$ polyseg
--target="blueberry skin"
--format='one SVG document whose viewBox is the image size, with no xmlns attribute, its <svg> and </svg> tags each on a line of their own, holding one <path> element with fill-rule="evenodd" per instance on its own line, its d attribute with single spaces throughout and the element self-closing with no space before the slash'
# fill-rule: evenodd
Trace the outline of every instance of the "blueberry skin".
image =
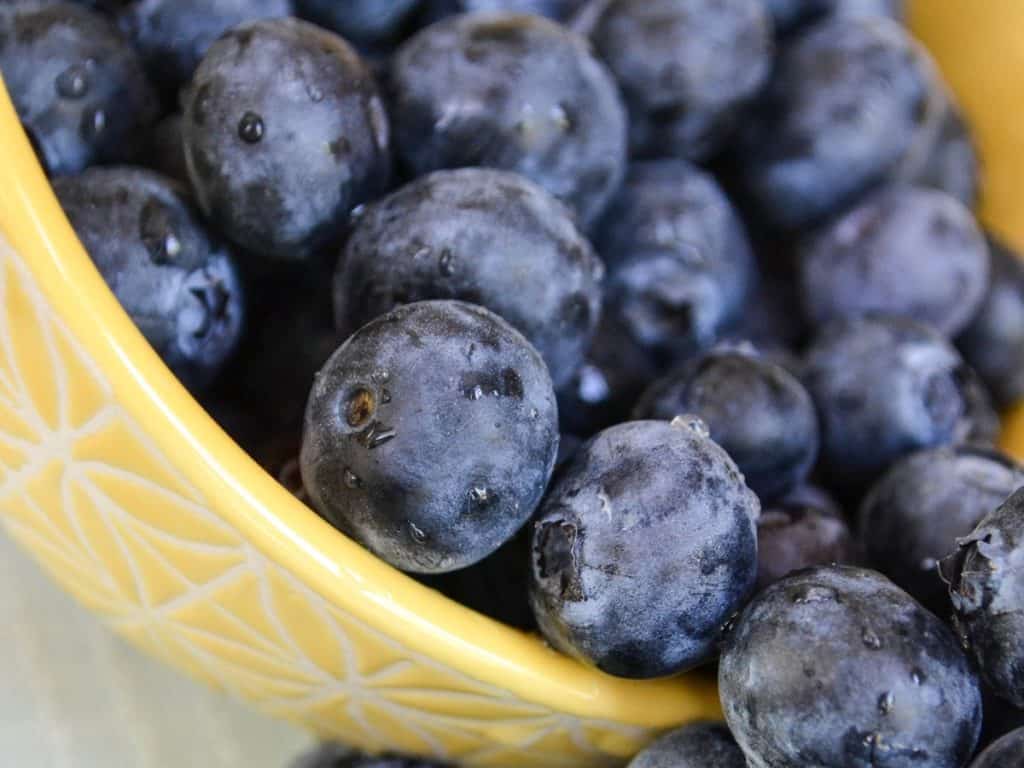
<svg viewBox="0 0 1024 768">
<path fill-rule="evenodd" d="M 886 16 L 898 21 L 903 20 L 905 13 L 905 0 L 764 0 L 768 10 L 779 33 L 788 33 L 809 22 L 815 22 L 829 16 L 854 17 Z"/>
<path fill-rule="evenodd" d="M 995 451 L 958 445 L 914 453 L 894 464 L 873 487 L 861 505 L 858 524 L 861 542 L 869 565 L 881 571 L 936 614 L 947 618 L 951 612 L 946 586 L 938 573 L 938 561 L 955 548 L 956 540 L 970 533 L 980 520 L 1024 483 L 1024 471 L 1009 458 Z"/>
<path fill-rule="evenodd" d="M 326 519 L 395 567 L 415 573 L 441 573 L 466 567 L 483 559 L 512 537 L 536 509 L 552 471 L 558 448 L 557 412 L 552 383 L 542 359 L 533 347 L 505 321 L 482 307 L 455 301 L 425 301 L 402 306 L 362 327 L 339 348 L 316 377 L 307 408 L 301 456 L 302 476 L 315 506 Z"/>
<path fill-rule="evenodd" d="M 863 490 L 894 461 L 914 451 L 962 442 L 970 438 L 979 418 L 971 412 L 971 372 L 954 349 L 941 335 L 927 327 L 903 318 L 866 317 L 836 321 L 823 329 L 805 356 L 804 383 L 817 406 L 821 436 L 821 464 L 834 489 L 855 495 Z M 991 415 L 988 411 L 980 417 L 987 422 Z"/>
<path fill-rule="evenodd" d="M 738 319 L 756 280 L 756 265 L 743 223 L 714 178 L 684 160 L 638 162 L 631 166 L 624 185 L 594 239 L 608 267 L 605 312 L 620 321 L 637 343 L 670 362 L 686 358 L 712 345 L 726 327 Z"/>
<path fill-rule="evenodd" d="M 190 80 L 200 61 L 213 42 L 228 30 L 241 24 L 259 19 L 288 17 L 292 12 L 292 0 L 137 0 L 125 6 L 118 16 L 118 22 L 142 56 L 154 82 L 166 90 L 175 91 Z"/>
<path fill-rule="evenodd" d="M 958 106 L 950 100 L 938 135 L 924 165 L 913 179 L 915 184 L 941 190 L 954 197 L 972 210 L 978 202 L 981 184 L 981 163 L 970 128 Z"/>
<path fill-rule="evenodd" d="M 1020 728 L 1006 735 L 990 746 L 971 763 L 970 768 L 1007 768 L 1024 764 L 1024 728 Z"/>
<path fill-rule="evenodd" d="M 815 26 L 783 48 L 774 73 L 761 100 L 740 133 L 736 156 L 742 171 L 740 181 L 754 211 L 771 227 L 787 231 L 806 229 L 852 205 L 868 191 L 889 179 L 912 178 L 924 162 L 940 129 L 946 103 L 945 92 L 929 54 L 898 24 L 885 18 L 837 18 Z"/>
<path fill-rule="evenodd" d="M 949 595 L 953 604 L 955 625 L 962 639 L 979 665 L 983 677 L 994 693 L 1019 708 L 1024 708 L 1024 571 L 1020 565 L 1024 558 L 1024 489 L 1018 489 L 996 509 L 985 516 L 971 533 L 957 542 L 957 551 L 941 564 L 949 583 Z"/>
<path fill-rule="evenodd" d="M 317 249 L 338 237 L 344 230 L 350 210 L 383 189 L 389 181 L 389 122 L 370 72 L 346 41 L 309 23 L 291 18 L 252 22 L 232 29 L 211 46 L 198 68 L 185 100 L 183 138 L 190 178 L 203 211 L 240 245 L 267 258 L 283 261 L 307 261 Z"/>
<path fill-rule="evenodd" d="M 729 136 L 741 108 L 758 93 L 770 73 L 773 53 L 773 28 L 762 0 L 611 0 L 597 21 L 590 36 L 600 57 L 606 62 L 621 87 L 630 115 L 630 142 L 634 157 L 678 157 L 703 161 L 715 152 Z"/>
<path fill-rule="evenodd" d="M 727 454 L 707 437 L 706 427 L 694 417 L 670 422 L 644 421 L 623 423 L 603 431 L 583 446 L 547 494 L 533 527 L 531 602 L 541 632 L 553 647 L 613 675 L 635 678 L 664 676 L 692 668 L 713 656 L 723 623 L 743 603 L 754 584 L 757 560 L 755 526 L 760 504 Z"/>
<path fill-rule="evenodd" d="M 579 367 L 599 319 L 604 267 L 578 229 L 569 210 L 541 188 L 516 174 L 483 167 L 435 172 L 415 180 L 384 199 L 368 206 L 355 223 L 341 256 L 334 280 L 334 305 L 338 330 L 346 336 L 368 321 L 402 303 L 430 299 L 460 299 L 485 306 L 508 321 L 532 343 L 545 359 L 556 388 L 565 384 Z"/>
<path fill-rule="evenodd" d="M 991 259 L 990 283 L 978 313 L 957 340 L 957 345 L 964 357 L 978 373 L 994 395 L 996 402 L 1004 408 L 1024 397 L 1024 261 L 1005 244 L 990 235 L 989 244 Z"/>
<path fill-rule="evenodd" d="M 670 420 L 679 414 L 695 414 L 707 424 L 712 439 L 726 451 L 739 468 L 750 488 L 765 502 L 778 498 L 805 480 L 816 459 L 819 440 L 817 419 L 813 401 L 801 383 L 785 369 L 752 353 L 727 348 L 700 355 L 651 385 L 639 400 L 633 418 Z"/>
<path fill-rule="evenodd" d="M 503 13 L 452 16 L 421 31 L 399 48 L 389 69 L 396 145 L 404 162 L 416 176 L 446 167 L 485 166 L 517 171 L 573 207 L 586 227 L 597 219 L 622 181 L 626 163 L 626 115 L 614 83 L 606 69 L 589 53 L 586 41 L 559 25 L 542 17 Z"/>
<path fill-rule="evenodd" d="M 983 233 L 970 211 L 958 200 L 942 192 L 921 187 L 897 186 L 874 193 L 813 236 L 802 250 L 799 266 L 802 305 L 810 323 L 818 326 L 832 320 L 872 313 L 907 316 L 952 337 L 969 323 L 981 305 L 989 278 L 989 254 Z"/>
<path fill-rule="evenodd" d="M 758 573 L 756 589 L 760 591 L 793 572 L 814 566 L 837 563 L 850 565 L 859 563 L 860 553 L 856 541 L 838 505 L 827 493 L 813 486 L 803 486 L 792 491 L 782 498 L 765 506 L 758 521 Z"/>
<path fill-rule="evenodd" d="M 627 768 L 746 768 L 745 758 L 726 727 L 718 723 L 694 723 L 669 732 L 646 747 L 629 762 Z"/>
<path fill-rule="evenodd" d="M 398 35 L 403 25 L 420 4 L 420 0 L 391 0 L 385 3 L 378 0 L 347 0 L 343 3 L 336 0 L 294 0 L 297 15 L 332 31 L 357 44 L 373 44 L 391 39 Z"/>
<path fill-rule="evenodd" d="M 126 312 L 164 361 L 187 387 L 197 391 L 209 385 L 235 350 L 242 335 L 245 310 L 242 289 L 232 255 L 206 229 L 182 187 L 152 171 L 128 167 L 92 168 L 78 175 L 54 179 L 53 188 L 79 239 Z"/>
<path fill-rule="evenodd" d="M 719 689 L 726 720 L 752 768 L 804 768 L 808 766 L 914 766 L 918 768 L 960 768 L 972 755 L 982 722 L 981 697 L 978 682 L 953 633 L 940 621 L 877 572 L 842 566 L 806 569 L 781 580 L 756 596 L 742 612 L 725 642 L 719 668 Z"/>
<path fill-rule="evenodd" d="M 157 100 L 137 54 L 108 19 L 84 7 L 64 2 L 22 0 L 0 3 L 0 71 L 20 119 L 29 136 L 44 167 L 51 176 L 74 174 L 93 164 L 122 162 L 134 159 L 142 147 L 142 138 L 157 114 Z"/>
</svg>

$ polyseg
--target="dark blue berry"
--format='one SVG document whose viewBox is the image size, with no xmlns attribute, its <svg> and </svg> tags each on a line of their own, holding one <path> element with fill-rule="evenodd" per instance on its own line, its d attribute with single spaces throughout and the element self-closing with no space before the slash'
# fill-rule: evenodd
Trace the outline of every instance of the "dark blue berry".
<svg viewBox="0 0 1024 768">
<path fill-rule="evenodd" d="M 713 655 L 722 625 L 750 593 L 756 573 L 755 521 L 759 511 L 758 499 L 745 485 L 734 463 L 707 435 L 706 427 L 694 416 L 670 422 L 629 422 L 606 429 L 582 447 L 548 493 L 533 526 L 531 599 L 539 627 L 552 646 L 614 675 L 642 678 L 667 675 L 696 666 Z"/>
<path fill-rule="evenodd" d="M 851 17 L 886 16 L 898 20 L 902 20 L 905 12 L 905 0 L 764 0 L 779 33 L 786 34 L 808 23 L 820 21 L 830 16 Z"/>
<path fill-rule="evenodd" d="M 183 190 L 173 181 L 148 170 L 121 167 L 92 170 L 54 180 L 54 189 L 78 237 L 125 310 L 168 365 L 188 387 L 199 390 L 210 383 L 238 345 L 242 333 L 244 307 L 239 279 L 230 253 L 210 236 Z"/>
<path fill-rule="evenodd" d="M 182 140 L 182 117 L 180 113 L 172 113 L 158 122 L 152 131 L 150 148 L 145 159 L 146 165 L 179 183 L 187 187 L 190 184 Z"/>
<path fill-rule="evenodd" d="M 392 39 L 398 35 L 404 23 L 420 4 L 420 0 L 347 0 L 294 0 L 298 15 L 338 34 L 355 44 L 369 45 Z"/>
<path fill-rule="evenodd" d="M 418 175 L 437 169 L 470 166 L 487 166 L 520 172 L 575 208 L 586 226 L 599 216 L 624 177 L 626 152 L 626 115 L 613 81 L 603 66 L 589 53 L 586 42 L 568 30 L 542 17 L 505 13 L 457 15 L 422 30 L 399 49 L 391 64 L 390 77 L 396 146 L 411 171 Z"/>
<path fill-rule="evenodd" d="M 1020 728 L 1006 735 L 981 753 L 971 764 L 969 768 L 1010 768 L 1014 766 L 1024 765 L 1024 728 Z"/>
<path fill-rule="evenodd" d="M 183 139 L 190 177 L 203 211 L 243 248 L 276 260 L 306 260 L 345 230 L 350 210 L 387 186 L 389 173 L 389 132 L 387 116 L 369 70 L 343 39 L 305 22 L 292 19 L 273 19 L 237 26 L 213 44 L 200 64 L 185 100 Z"/>
<path fill-rule="evenodd" d="M 971 132 L 958 106 L 951 99 L 938 135 L 924 165 L 912 180 L 917 184 L 943 191 L 959 200 L 966 206 L 973 208 L 978 201 L 981 183 L 981 165 Z"/>
<path fill-rule="evenodd" d="M 748 768 L 744 756 L 726 727 L 716 723 L 695 723 L 674 730 L 662 736 L 641 751 L 630 762 L 626 768 Z"/>
<path fill-rule="evenodd" d="M 497 313 L 525 335 L 545 359 L 556 387 L 565 384 L 579 367 L 600 315 L 603 266 L 586 239 L 580 234 L 569 210 L 545 191 L 517 174 L 491 169 L 474 168 L 436 172 L 419 178 L 390 196 L 366 208 L 357 219 L 340 260 L 334 283 L 334 300 L 338 329 L 345 335 L 399 304 L 427 299 L 459 299 L 477 303 Z"/>
<path fill-rule="evenodd" d="M 551 380 L 540 356 L 522 336 L 498 316 L 478 306 L 455 301 L 427 301 L 404 305 L 362 327 L 339 348 L 317 376 L 307 408 L 301 460 L 305 484 L 320 514 L 388 562 L 411 572 L 438 573 L 472 565 L 496 550 L 524 524 L 538 503 L 554 466 L 558 441 L 557 413 Z"/>
<path fill-rule="evenodd" d="M 806 768 L 810 766 L 912 766 L 920 768 L 960 768 L 973 753 L 982 721 L 979 684 L 953 633 L 938 619 L 878 573 L 849 567 L 822 567 L 802 571 L 781 580 L 756 596 L 740 615 L 725 643 L 719 667 L 720 694 L 726 719 L 751 768 Z"/>
</svg>

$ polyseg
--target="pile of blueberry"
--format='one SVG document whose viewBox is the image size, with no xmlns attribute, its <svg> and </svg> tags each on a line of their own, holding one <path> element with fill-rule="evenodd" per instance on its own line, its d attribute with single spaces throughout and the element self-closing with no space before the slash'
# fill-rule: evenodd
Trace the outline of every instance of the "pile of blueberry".
<svg viewBox="0 0 1024 768">
<path fill-rule="evenodd" d="M 727 726 L 692 725 L 665 737 L 635 759 L 634 768 L 962 768 L 986 744 L 1024 722 L 1024 470 L 996 449 L 997 409 L 1024 397 L 1024 264 L 974 218 L 981 173 L 968 128 L 929 54 L 905 31 L 899 0 L 93 0 L 6 0 L 0 4 L 0 69 L 24 126 L 76 232 L 122 305 L 172 370 L 257 460 L 338 529 L 413 577 L 511 625 L 540 631 L 553 647 L 611 674 L 642 679 L 675 674 L 716 661 Z M 976 768 L 1022 764 L 1024 732 L 1016 730 L 975 760 Z"/>
</svg>

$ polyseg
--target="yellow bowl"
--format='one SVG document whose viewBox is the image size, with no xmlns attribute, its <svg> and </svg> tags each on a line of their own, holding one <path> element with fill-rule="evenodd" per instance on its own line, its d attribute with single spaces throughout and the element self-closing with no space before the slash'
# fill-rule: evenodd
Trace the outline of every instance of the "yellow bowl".
<svg viewBox="0 0 1024 768">
<path fill-rule="evenodd" d="M 621 762 L 663 729 L 688 720 L 719 715 L 715 682 L 706 674 L 638 683 L 605 676 L 551 651 L 540 640 L 475 614 L 390 568 L 328 526 L 268 476 L 231 441 L 176 381 L 130 322 L 102 281 L 67 223 L 29 146 L 6 94 L 0 86 L 0 519 L 13 537 L 36 556 L 55 579 L 120 633 L 162 660 L 279 716 L 355 746 L 435 755 L 476 765 L 589 766 Z M 977 131 L 987 166 L 986 218 L 1019 246 L 1024 246 L 1024 207 L 1015 195 L 1024 167 L 1024 128 L 1002 110 L 1024 86 L 1024 46 L 1019 42 L 1024 6 L 1019 0 L 917 0 L 912 23 L 939 58 Z M 1024 449 L 1024 413 L 1010 419 L 1009 448 Z"/>
</svg>

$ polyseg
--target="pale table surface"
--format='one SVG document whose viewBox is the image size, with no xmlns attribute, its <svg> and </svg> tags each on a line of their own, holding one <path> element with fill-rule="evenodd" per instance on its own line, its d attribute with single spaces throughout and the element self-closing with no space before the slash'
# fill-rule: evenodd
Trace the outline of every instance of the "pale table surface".
<svg viewBox="0 0 1024 768">
<path fill-rule="evenodd" d="M 312 743 L 309 736 L 295 728 L 265 718 L 147 658 L 119 639 L 54 585 L 30 558 L 17 549 L 0 527 L 0 765 L 15 768 L 286 768 Z"/>
</svg>

